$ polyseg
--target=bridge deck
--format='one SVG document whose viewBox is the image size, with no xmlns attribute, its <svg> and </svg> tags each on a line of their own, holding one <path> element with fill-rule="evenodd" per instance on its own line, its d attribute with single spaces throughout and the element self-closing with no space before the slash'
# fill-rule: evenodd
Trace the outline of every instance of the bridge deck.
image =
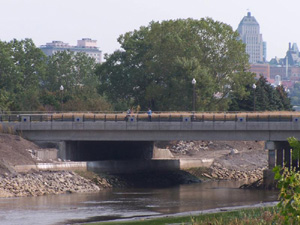
<svg viewBox="0 0 300 225">
<path fill-rule="evenodd" d="M 64 141 L 68 140 L 87 141 L 143 141 L 174 140 L 262 140 L 283 141 L 292 136 L 300 138 L 300 114 L 297 112 L 279 112 L 275 113 L 175 113 L 158 113 L 152 115 L 152 120 L 148 121 L 147 114 L 143 113 L 128 116 L 124 113 L 114 114 L 69 113 L 59 114 L 28 114 L 10 115 L 10 118 L 2 115 L 2 127 L 10 127 L 22 133 L 23 136 L 35 141 Z"/>
</svg>

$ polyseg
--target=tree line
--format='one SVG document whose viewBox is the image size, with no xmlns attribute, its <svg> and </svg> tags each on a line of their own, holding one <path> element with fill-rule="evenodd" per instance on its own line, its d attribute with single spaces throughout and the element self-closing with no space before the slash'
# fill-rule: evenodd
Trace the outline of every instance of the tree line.
<svg viewBox="0 0 300 225">
<path fill-rule="evenodd" d="M 15 40 L 8 42 L 0 42 L 0 109 L 6 111 L 55 111 L 59 110 L 70 111 L 104 111 L 113 110 L 122 111 L 134 107 L 145 111 L 148 107 L 156 111 L 191 111 L 194 99 L 196 111 L 228 111 L 253 110 L 254 100 L 256 104 L 256 110 L 290 110 L 291 106 L 285 90 L 281 87 L 274 89 L 261 77 L 257 82 L 249 69 L 248 56 L 245 51 L 245 45 L 238 39 L 238 33 L 226 24 L 208 18 L 200 20 L 182 19 L 157 22 L 152 22 L 147 26 L 143 26 L 138 30 L 125 33 L 118 38 L 121 48 L 106 56 L 103 64 L 96 64 L 94 60 L 83 53 L 75 53 L 69 51 L 59 52 L 49 57 L 36 47 L 31 39 Z M 257 87 L 254 91 L 251 87 L 255 82 Z M 196 78 L 196 84 L 192 84 L 192 78 Z"/>
</svg>

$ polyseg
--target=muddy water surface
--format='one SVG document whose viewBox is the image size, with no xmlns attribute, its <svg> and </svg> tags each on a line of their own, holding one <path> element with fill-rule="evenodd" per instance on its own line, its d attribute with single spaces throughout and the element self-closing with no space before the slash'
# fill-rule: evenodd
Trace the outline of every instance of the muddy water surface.
<svg viewBox="0 0 300 225">
<path fill-rule="evenodd" d="M 170 188 L 132 189 L 117 189 L 100 191 L 99 193 L 85 194 L 68 194 L 52 196 L 29 197 L 0 199 L 0 225 L 22 225 L 41 224 L 45 225 L 60 224 L 71 224 L 76 222 L 93 221 L 103 221 L 115 219 L 128 218 L 143 216 L 160 215 L 202 210 L 225 207 L 256 204 L 262 202 L 276 201 L 278 193 L 274 191 L 250 190 L 238 189 L 240 182 L 228 182 L 210 182 L 187 185 L 182 185 Z"/>
</svg>

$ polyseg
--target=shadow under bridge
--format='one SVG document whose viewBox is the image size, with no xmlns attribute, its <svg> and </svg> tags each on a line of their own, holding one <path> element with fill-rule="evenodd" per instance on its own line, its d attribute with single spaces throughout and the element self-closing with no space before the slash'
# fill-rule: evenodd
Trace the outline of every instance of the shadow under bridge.
<svg viewBox="0 0 300 225">
<path fill-rule="evenodd" d="M 89 161 L 112 160 L 131 160 L 138 159 L 136 160 L 147 159 L 151 159 L 153 155 L 154 141 L 65 141 L 64 144 L 65 145 L 61 150 L 60 148 L 59 157 L 66 160 L 77 161 Z"/>
</svg>

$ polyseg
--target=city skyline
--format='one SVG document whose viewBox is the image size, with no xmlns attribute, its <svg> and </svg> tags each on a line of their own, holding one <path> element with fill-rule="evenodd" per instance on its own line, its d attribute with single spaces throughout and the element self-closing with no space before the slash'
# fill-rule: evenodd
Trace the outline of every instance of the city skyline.
<svg viewBox="0 0 300 225">
<path fill-rule="evenodd" d="M 254 0 L 250 2 L 243 0 L 229 0 L 225 1 L 217 0 L 188 0 L 184 2 L 177 0 L 166 0 L 162 1 L 156 0 L 151 1 L 125 0 L 112 0 L 108 1 L 100 0 L 88 0 L 84 1 L 72 0 L 65 0 L 61 1 L 55 0 L 50 1 L 46 0 L 42 1 L 38 0 L 0 0 L 1 6 L 0 41 L 9 41 L 15 38 L 19 40 L 27 38 L 31 38 L 38 47 L 54 40 L 61 41 L 73 45 L 81 38 L 91 38 L 98 41 L 98 46 L 103 53 L 111 53 L 115 50 L 120 48 L 117 39 L 121 34 L 137 29 L 141 26 L 146 26 L 152 21 L 159 21 L 173 19 L 182 19 L 191 18 L 198 19 L 208 17 L 218 21 L 223 22 L 232 26 L 233 30 L 237 30 L 238 24 L 248 11 L 255 17 L 260 26 L 260 31 L 263 37 L 263 41 L 267 42 L 267 60 L 276 57 L 283 58 L 288 50 L 288 42 L 300 44 L 300 30 L 296 29 L 297 21 L 300 20 L 300 16 L 297 11 L 300 2 L 293 0 L 287 0 L 284 5 L 278 0 L 267 3 L 262 1 Z"/>
</svg>

